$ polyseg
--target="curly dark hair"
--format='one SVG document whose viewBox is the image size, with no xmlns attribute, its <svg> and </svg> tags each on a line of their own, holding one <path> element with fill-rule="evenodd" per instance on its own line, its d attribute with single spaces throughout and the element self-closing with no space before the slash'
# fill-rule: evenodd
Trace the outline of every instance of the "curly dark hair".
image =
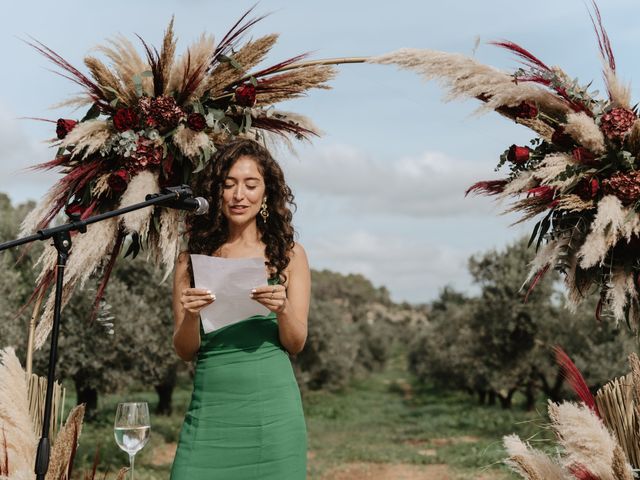
<svg viewBox="0 0 640 480">
<path fill-rule="evenodd" d="M 222 214 L 222 201 L 225 180 L 233 164 L 242 156 L 248 156 L 255 160 L 264 179 L 269 215 L 266 220 L 257 219 L 257 227 L 266 246 L 265 251 L 268 266 L 272 272 L 272 277 L 286 282 L 284 272 L 289 263 L 289 255 L 293 248 L 295 232 L 292 223 L 292 212 L 290 206 L 295 210 L 294 196 L 285 181 L 282 169 L 264 146 L 252 140 L 246 139 L 239 139 L 228 143 L 219 149 L 214 158 L 197 177 L 192 186 L 195 195 L 203 196 L 209 201 L 210 209 L 207 215 L 191 216 L 188 221 L 189 241 L 188 246 L 190 253 L 212 255 L 228 240 L 229 231 L 227 218 Z"/>
</svg>

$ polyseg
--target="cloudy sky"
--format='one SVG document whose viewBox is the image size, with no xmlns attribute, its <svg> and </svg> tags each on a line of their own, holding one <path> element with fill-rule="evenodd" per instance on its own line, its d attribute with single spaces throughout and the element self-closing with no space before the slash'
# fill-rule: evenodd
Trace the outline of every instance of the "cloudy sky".
<svg viewBox="0 0 640 480">
<path fill-rule="evenodd" d="M 526 234 L 532 226 L 508 227 L 514 218 L 499 215 L 501 208 L 485 198 L 464 198 L 464 189 L 475 181 L 499 177 L 494 171 L 499 154 L 511 144 L 528 142 L 530 132 L 495 115 L 474 116 L 475 102 L 442 103 L 443 91 L 435 84 L 425 84 L 416 75 L 387 66 L 344 65 L 331 91 L 318 91 L 282 106 L 312 117 L 326 135 L 309 145 L 298 145 L 298 155 L 278 154 L 297 199 L 296 227 L 314 268 L 363 273 L 377 285 L 387 285 L 394 299 L 421 303 L 433 299 L 445 284 L 473 291 L 465 266 L 469 255 L 505 245 L 517 237 Z M 316 58 L 377 55 L 404 47 L 431 48 L 474 55 L 479 60 L 511 71 L 517 64 L 508 53 L 486 44 L 493 39 L 507 39 L 520 43 L 550 65 L 560 65 L 571 75 L 601 86 L 598 51 L 587 11 L 583 0 L 516 2 L 509 0 L 462 1 L 398 0 L 393 2 L 261 0 L 255 12 L 272 14 L 252 29 L 252 37 L 276 31 L 282 34 L 269 59 L 272 63 L 308 50 Z M 42 140 L 52 137 L 52 124 L 23 120 L 18 117 L 72 118 L 81 114 L 47 108 L 77 91 L 74 85 L 50 72 L 48 62 L 20 40 L 32 35 L 80 67 L 84 55 L 95 45 L 118 33 L 135 39 L 134 33 L 157 45 L 170 16 L 175 13 L 180 52 L 204 31 L 220 36 L 252 4 L 254 0 L 178 0 L 86 2 L 59 0 L 52 2 L 12 2 L 4 7 L 0 24 L 0 57 L 4 62 L 0 79 L 0 191 L 8 193 L 15 203 L 41 197 L 57 176 L 21 171 L 26 167 L 49 159 L 52 152 Z M 600 7 L 616 53 L 619 73 L 633 83 L 640 73 L 635 51 L 640 42 L 640 31 L 635 24 L 640 8 L 634 0 L 608 0 Z"/>
</svg>

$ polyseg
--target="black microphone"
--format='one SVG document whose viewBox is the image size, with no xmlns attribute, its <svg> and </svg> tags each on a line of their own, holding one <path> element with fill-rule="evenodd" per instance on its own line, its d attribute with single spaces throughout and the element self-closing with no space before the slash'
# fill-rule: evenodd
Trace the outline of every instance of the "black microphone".
<svg viewBox="0 0 640 480">
<path fill-rule="evenodd" d="M 208 212 L 209 208 L 209 203 L 204 197 L 194 197 L 190 187 L 185 185 L 174 187 L 165 187 L 159 194 L 150 194 L 146 196 L 145 200 L 150 200 L 159 196 L 170 193 L 174 193 L 174 197 L 158 203 L 159 206 L 163 206 L 169 208 L 191 211 L 195 215 L 202 215 Z"/>
</svg>

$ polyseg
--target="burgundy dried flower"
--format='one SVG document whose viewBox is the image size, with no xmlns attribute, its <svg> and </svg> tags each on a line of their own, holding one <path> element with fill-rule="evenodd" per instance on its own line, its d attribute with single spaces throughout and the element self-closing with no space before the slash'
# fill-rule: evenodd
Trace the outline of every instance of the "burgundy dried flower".
<svg viewBox="0 0 640 480">
<path fill-rule="evenodd" d="M 572 148 L 574 143 L 572 137 L 564 132 L 564 128 L 560 125 L 554 132 L 551 139 L 552 143 L 557 146 L 564 149 L 568 149 Z"/>
<path fill-rule="evenodd" d="M 606 137 L 611 140 L 622 140 L 630 131 L 636 119 L 636 116 L 634 112 L 625 108 L 613 108 L 603 115 L 600 120 L 600 128 Z"/>
<path fill-rule="evenodd" d="M 254 107 L 256 100 L 256 89 L 254 85 L 250 84 L 242 84 L 236 88 L 235 93 L 235 103 L 240 106 L 247 107 Z"/>
<path fill-rule="evenodd" d="M 522 165 L 529 159 L 530 155 L 530 150 L 528 147 L 524 147 L 518 146 L 514 144 L 509 149 L 507 155 L 507 159 L 511 162 L 518 165 Z"/>
<path fill-rule="evenodd" d="M 600 183 L 597 178 L 593 177 L 588 179 L 586 178 L 581 180 L 576 186 L 573 192 L 583 200 L 589 200 L 594 199 L 600 189 Z"/>
<path fill-rule="evenodd" d="M 158 165 L 162 162 L 163 156 L 163 148 L 157 145 L 153 142 L 141 136 L 138 140 L 136 150 L 131 155 L 129 165 L 131 171 L 136 172 L 146 168 L 147 166 Z"/>
<path fill-rule="evenodd" d="M 68 119 L 63 119 L 61 118 L 57 120 L 56 133 L 58 139 L 64 139 L 71 130 L 76 126 L 78 122 L 74 120 Z"/>
<path fill-rule="evenodd" d="M 586 165 L 594 165 L 598 163 L 595 159 L 595 155 L 587 149 L 583 147 L 577 147 L 572 151 L 572 155 L 575 160 L 579 163 Z"/>
<path fill-rule="evenodd" d="M 525 119 L 532 119 L 537 117 L 538 113 L 538 109 L 535 103 L 528 101 L 522 101 L 520 104 L 514 107 L 507 107 L 508 114 L 509 113 L 515 117 Z"/>
<path fill-rule="evenodd" d="M 632 171 L 634 172 L 616 174 L 610 178 L 603 181 L 603 188 L 606 193 L 614 195 L 619 198 L 624 205 L 628 205 L 634 203 L 640 199 L 640 171 Z"/>
<path fill-rule="evenodd" d="M 138 124 L 139 119 L 137 113 L 133 109 L 129 108 L 119 108 L 113 117 L 113 121 L 114 127 L 117 131 L 122 132 L 129 130 L 134 129 Z"/>
<path fill-rule="evenodd" d="M 140 99 L 139 104 L 140 109 L 145 117 L 145 121 L 148 126 L 163 129 L 169 129 L 173 128 L 185 117 L 185 113 L 177 104 L 174 97 L 164 95 L 156 98 L 144 97 Z"/>
<path fill-rule="evenodd" d="M 126 190 L 129 179 L 129 174 L 127 170 L 123 169 L 120 169 L 113 172 L 110 176 L 108 180 L 108 184 L 112 191 L 119 193 L 123 192 Z"/>
<path fill-rule="evenodd" d="M 207 125 L 205 117 L 202 114 L 194 112 L 189 115 L 187 119 L 187 126 L 192 130 L 199 132 L 205 129 Z"/>
</svg>

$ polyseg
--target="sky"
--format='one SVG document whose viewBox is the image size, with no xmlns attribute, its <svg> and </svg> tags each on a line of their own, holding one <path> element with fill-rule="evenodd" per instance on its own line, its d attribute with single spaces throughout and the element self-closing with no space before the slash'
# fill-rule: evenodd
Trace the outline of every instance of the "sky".
<svg viewBox="0 0 640 480">
<path fill-rule="evenodd" d="M 388 65 L 342 65 L 330 91 L 311 91 L 307 97 L 280 104 L 281 108 L 310 116 L 325 134 L 310 144 L 298 144 L 296 156 L 282 149 L 276 155 L 296 196 L 295 226 L 313 268 L 363 274 L 377 286 L 387 286 L 394 300 L 421 303 L 433 300 L 445 285 L 471 293 L 476 292 L 466 268 L 469 256 L 504 247 L 530 231 L 534 222 L 512 227 L 516 217 L 500 214 L 505 207 L 483 197 L 463 197 L 467 187 L 477 181 L 500 177 L 494 170 L 500 154 L 512 144 L 526 144 L 534 134 L 494 113 L 475 115 L 476 101 L 443 102 L 444 92 L 437 83 L 426 83 L 415 74 Z M 602 86 L 598 49 L 585 2 L 581 0 L 518 2 L 503 0 L 470 1 L 397 0 L 393 2 L 261 0 L 254 12 L 269 15 L 249 32 L 251 38 L 278 31 L 280 38 L 266 62 L 274 63 L 303 52 L 311 52 L 311 59 L 381 55 L 404 47 L 425 48 L 462 53 L 510 72 L 518 65 L 508 52 L 489 45 L 488 41 L 506 39 L 519 43 L 550 65 L 558 65 L 585 84 L 593 79 L 595 88 Z M 7 3 L 0 19 L 0 57 L 5 61 L 0 80 L 0 191 L 8 194 L 14 203 L 40 199 L 60 175 L 28 172 L 23 169 L 51 158 L 53 152 L 45 141 L 53 136 L 53 124 L 20 119 L 25 116 L 54 119 L 81 117 L 81 112 L 50 107 L 78 92 L 72 83 L 50 72 L 52 65 L 21 40 L 34 37 L 80 68 L 83 58 L 96 45 L 119 33 L 135 41 L 135 34 L 158 46 L 171 15 L 175 15 L 179 54 L 204 31 L 220 37 L 254 1 L 178 0 L 86 2 L 62 0 Z M 636 23 L 640 7 L 634 0 L 602 0 L 601 11 L 613 45 L 620 76 L 632 84 L 640 77 L 640 64 L 634 61 L 640 33 Z"/>
</svg>

